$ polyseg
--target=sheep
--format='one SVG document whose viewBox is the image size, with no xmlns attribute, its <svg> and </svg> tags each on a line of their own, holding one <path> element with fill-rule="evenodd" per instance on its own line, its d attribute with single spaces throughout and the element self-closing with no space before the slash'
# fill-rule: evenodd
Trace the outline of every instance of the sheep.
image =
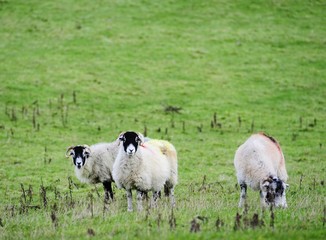
<svg viewBox="0 0 326 240">
<path fill-rule="evenodd" d="M 115 141 L 110 143 L 100 143 L 90 146 L 86 145 L 82 145 L 72 146 L 67 149 L 66 153 L 66 157 L 72 157 L 73 162 L 75 166 L 75 173 L 77 178 L 82 182 L 91 184 L 102 183 L 104 188 L 105 194 L 104 199 L 106 203 L 109 199 L 113 200 L 114 198 L 112 189 L 112 185 L 113 180 L 112 175 L 113 163 L 118 153 L 118 149 L 119 141 Z"/>
<path fill-rule="evenodd" d="M 234 164 L 236 171 L 237 179 L 241 189 L 239 207 L 243 207 L 245 203 L 246 199 L 247 185 L 249 185 L 252 189 L 256 191 L 260 190 L 261 207 L 267 207 L 271 206 L 287 208 L 285 189 L 290 185 L 286 184 L 288 177 L 285 165 L 285 161 L 283 153 L 279 144 L 274 138 L 269 136 L 264 133 L 257 133 L 249 137 L 236 151 L 234 159 Z"/>
<path fill-rule="evenodd" d="M 162 152 L 162 149 L 170 149 L 171 146 L 163 142 L 154 144 L 149 143 L 153 140 L 144 143 L 144 138 L 142 134 L 131 131 L 128 131 L 120 134 L 118 139 L 122 142 L 117 156 L 114 162 L 112 176 L 118 188 L 123 188 L 126 190 L 128 207 L 127 211 L 133 211 L 132 200 L 132 190 L 137 190 L 137 207 L 138 211 L 142 211 L 142 204 L 143 194 L 152 191 L 154 204 L 155 204 L 160 191 L 165 185 L 170 191 L 172 204 L 174 204 L 173 190 L 177 180 L 177 177 L 172 176 L 172 173 L 177 174 L 176 170 L 171 171 L 171 165 L 167 155 L 174 155 L 166 150 Z M 158 147 L 159 144 L 162 148 Z"/>
</svg>

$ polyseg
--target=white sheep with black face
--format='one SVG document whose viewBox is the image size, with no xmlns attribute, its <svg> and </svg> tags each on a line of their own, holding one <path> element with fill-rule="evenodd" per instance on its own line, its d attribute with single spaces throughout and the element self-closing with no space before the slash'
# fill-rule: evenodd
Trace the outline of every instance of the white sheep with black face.
<svg viewBox="0 0 326 240">
<path fill-rule="evenodd" d="M 285 191 L 288 186 L 286 183 L 288 177 L 285 165 L 284 156 L 279 144 L 275 139 L 263 133 L 257 133 L 259 134 L 254 134 L 241 145 L 237 150 L 235 154 L 234 163 L 237 177 L 241 190 L 239 205 L 239 207 L 243 207 L 245 203 L 246 198 L 247 184 L 254 190 L 260 190 L 261 203 L 263 207 L 273 206 L 287 208 L 286 196 Z"/>
<path fill-rule="evenodd" d="M 170 160 L 168 160 L 166 155 L 162 152 L 161 148 L 154 144 L 150 144 L 151 140 L 144 143 L 144 138 L 142 134 L 130 131 L 120 134 L 119 139 L 121 142 L 119 152 L 113 166 L 113 170 L 112 175 L 118 188 L 125 188 L 127 195 L 128 207 L 128 211 L 133 211 L 132 200 L 132 190 L 137 190 L 137 201 L 138 211 L 142 211 L 142 201 L 144 193 L 151 191 L 153 192 L 153 200 L 155 204 L 159 193 L 166 183 L 173 183 L 171 180 L 171 167 Z M 168 186 L 173 196 L 173 187 Z M 172 196 L 171 200 L 174 205 L 174 199 Z"/>
<path fill-rule="evenodd" d="M 75 173 L 77 178 L 82 182 L 91 184 L 102 183 L 105 191 L 105 201 L 109 200 L 109 199 L 113 200 L 112 182 L 113 182 L 112 174 L 113 164 L 116 157 L 118 153 L 118 149 L 119 141 L 115 141 L 111 143 L 100 143 L 90 146 L 86 145 L 82 145 L 72 146 L 68 148 L 66 153 L 66 157 L 72 157 L 73 162 L 75 166 Z"/>
</svg>

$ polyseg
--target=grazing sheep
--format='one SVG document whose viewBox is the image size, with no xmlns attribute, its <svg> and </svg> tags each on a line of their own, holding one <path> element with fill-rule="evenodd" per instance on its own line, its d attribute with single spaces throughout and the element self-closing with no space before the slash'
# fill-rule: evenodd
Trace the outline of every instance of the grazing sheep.
<svg viewBox="0 0 326 240">
<path fill-rule="evenodd" d="M 109 199 L 113 200 L 113 193 L 111 184 L 113 181 L 112 174 L 113 164 L 116 157 L 118 153 L 118 149 L 119 141 L 115 141 L 111 143 L 99 143 L 91 146 L 83 145 L 72 146 L 67 149 L 66 156 L 67 157 L 71 156 L 75 167 L 75 173 L 78 179 L 82 182 L 91 184 L 102 183 L 105 191 L 105 201 L 109 200 Z"/>
<path fill-rule="evenodd" d="M 118 188 L 125 188 L 127 195 L 128 207 L 128 211 L 133 211 L 132 202 L 132 191 L 134 188 L 137 192 L 137 201 L 138 211 L 142 211 L 142 204 L 143 194 L 152 191 L 153 193 L 153 200 L 155 204 L 159 194 L 159 192 L 167 182 L 167 186 L 171 191 L 171 195 L 173 195 L 173 189 L 176 178 L 171 177 L 171 171 L 170 160 L 167 159 L 167 151 L 162 153 L 161 149 L 155 144 L 150 144 L 151 140 L 144 143 L 144 138 L 142 134 L 129 131 L 121 134 L 118 139 L 122 142 L 116 159 L 114 163 L 112 175 Z"/>
<path fill-rule="evenodd" d="M 254 190 L 260 190 L 261 203 L 263 207 L 267 207 L 271 205 L 276 207 L 280 206 L 285 208 L 287 207 L 285 190 L 288 186 L 285 182 L 287 181 L 288 177 L 285 165 L 284 157 L 279 143 L 273 138 L 263 133 L 257 133 L 259 134 L 254 134 L 243 144 L 238 148 L 235 154 L 234 163 L 237 177 L 241 190 L 239 205 L 239 207 L 243 207 L 246 199 L 247 184 Z"/>
</svg>

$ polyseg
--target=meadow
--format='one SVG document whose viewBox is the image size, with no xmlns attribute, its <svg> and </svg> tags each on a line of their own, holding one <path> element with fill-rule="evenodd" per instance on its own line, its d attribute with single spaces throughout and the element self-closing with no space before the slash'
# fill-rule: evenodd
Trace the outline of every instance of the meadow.
<svg viewBox="0 0 326 240">
<path fill-rule="evenodd" d="M 0 235 L 0 239 L 131 239 L 241 239 L 325 239 L 326 231 L 325 147 L 326 111 L 326 1 L 269 0 L 265 1 L 188 0 L 150 1 L 109 0 L 81 1 L 72 0 L 41 1 L 0 0 Z M 179 183 L 175 189 L 176 207 L 172 210 L 164 196 L 156 209 L 147 207 L 143 212 L 127 212 L 125 192 L 114 187 L 116 201 L 104 204 L 102 186 L 81 184 L 75 176 L 72 160 L 65 157 L 66 149 L 72 145 L 114 141 L 123 130 L 133 130 L 141 132 L 152 138 L 165 139 L 174 144 L 178 152 L 179 166 Z M 249 203 L 247 209 L 238 209 L 239 187 L 236 180 L 233 159 L 236 148 L 253 133 L 261 130 L 279 140 L 285 156 L 290 188 L 287 192 L 288 209 L 260 209 L 259 193 L 248 190 Z"/>
</svg>

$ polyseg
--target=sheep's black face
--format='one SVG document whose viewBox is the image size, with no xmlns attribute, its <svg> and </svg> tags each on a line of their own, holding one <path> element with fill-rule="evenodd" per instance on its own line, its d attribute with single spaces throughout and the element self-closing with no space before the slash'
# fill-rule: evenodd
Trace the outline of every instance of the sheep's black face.
<svg viewBox="0 0 326 240">
<path fill-rule="evenodd" d="M 126 132 L 119 138 L 123 143 L 123 147 L 125 152 L 130 156 L 134 155 L 137 151 L 139 145 L 141 141 L 141 140 L 137 133 L 133 132 Z"/>
<path fill-rule="evenodd" d="M 89 156 L 90 153 L 89 153 L 88 149 L 84 146 L 76 146 L 71 150 L 70 154 L 72 157 L 74 165 L 79 169 L 85 164 L 86 160 Z"/>
<path fill-rule="evenodd" d="M 262 192 L 262 194 L 265 199 L 266 204 L 269 206 L 269 205 L 273 205 L 277 207 L 279 206 L 283 207 L 287 207 L 285 191 L 288 185 L 283 182 L 283 181 L 276 177 L 267 180 L 263 183 Z"/>
</svg>

